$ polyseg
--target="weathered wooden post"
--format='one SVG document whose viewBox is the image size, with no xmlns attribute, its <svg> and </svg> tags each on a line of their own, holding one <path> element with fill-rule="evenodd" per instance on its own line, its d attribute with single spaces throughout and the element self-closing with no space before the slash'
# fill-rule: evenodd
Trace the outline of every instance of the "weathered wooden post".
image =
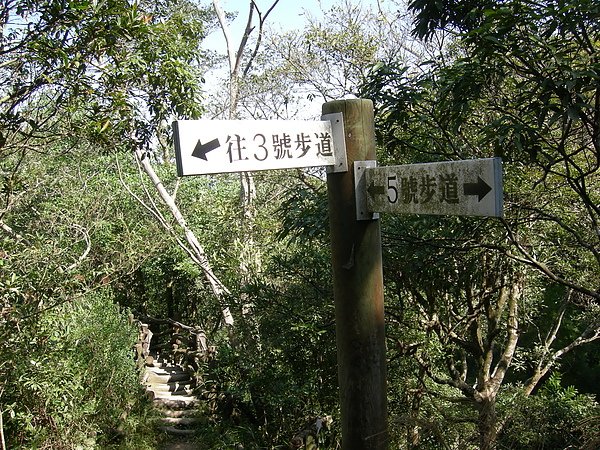
<svg viewBox="0 0 600 450">
<path fill-rule="evenodd" d="M 386 368 L 380 226 L 378 220 L 357 220 L 353 166 L 354 161 L 376 160 L 373 108 L 371 100 L 353 99 L 325 103 L 322 108 L 322 114 L 343 113 L 346 147 L 349 171 L 344 173 L 329 173 L 327 178 L 332 254 L 334 293 L 336 317 L 336 335 L 342 422 L 342 450 L 384 449 L 388 447 L 386 382 Z"/>
</svg>

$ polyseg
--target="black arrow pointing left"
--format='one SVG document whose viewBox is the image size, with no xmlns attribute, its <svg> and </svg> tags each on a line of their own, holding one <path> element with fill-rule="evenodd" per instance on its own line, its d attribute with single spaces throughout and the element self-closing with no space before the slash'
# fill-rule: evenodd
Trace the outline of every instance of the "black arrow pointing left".
<svg viewBox="0 0 600 450">
<path fill-rule="evenodd" d="M 372 198 L 376 196 L 377 195 L 381 195 L 385 194 L 385 190 L 384 186 L 380 186 L 376 185 L 374 181 L 372 181 L 370 186 L 367 189 L 367 190 L 369 194 Z"/>
<path fill-rule="evenodd" d="M 192 153 L 192 156 L 198 158 L 203 159 L 207 161 L 207 153 L 220 147 L 220 143 L 218 139 L 212 140 L 204 144 L 202 144 L 200 139 L 199 139 Z"/>
<path fill-rule="evenodd" d="M 492 189 L 479 175 L 476 183 L 464 183 L 463 186 L 464 191 L 464 195 L 474 195 L 478 196 L 478 201 L 481 201 Z"/>
</svg>

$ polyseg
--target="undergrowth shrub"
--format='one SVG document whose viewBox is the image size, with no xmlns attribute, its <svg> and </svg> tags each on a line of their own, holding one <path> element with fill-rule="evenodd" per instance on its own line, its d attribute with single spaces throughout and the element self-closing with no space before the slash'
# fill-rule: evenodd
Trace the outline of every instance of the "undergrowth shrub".
<svg viewBox="0 0 600 450">
<path fill-rule="evenodd" d="M 129 323 L 127 314 L 111 301 L 110 292 L 106 290 L 89 294 L 46 310 L 29 320 L 19 323 L 17 319 L 4 323 L 5 328 L 2 333 L 6 339 L 1 351 L 3 386 L 0 395 L 0 406 L 3 413 L 8 448 L 70 449 L 105 448 L 112 445 L 127 446 L 130 439 L 144 424 L 145 398 L 142 394 L 138 370 L 135 364 L 132 348 L 137 338 L 137 327 Z M 135 448 L 144 448 L 143 443 L 137 441 Z"/>
<path fill-rule="evenodd" d="M 544 384 L 536 394 L 516 400 L 510 409 L 508 420 L 498 440 L 499 448 L 522 449 L 543 449 L 580 448 L 585 440 L 585 432 L 581 428 L 581 424 L 587 420 L 600 414 L 600 408 L 592 396 L 579 393 L 573 386 L 561 386 L 561 375 L 557 373 L 552 375 Z"/>
</svg>

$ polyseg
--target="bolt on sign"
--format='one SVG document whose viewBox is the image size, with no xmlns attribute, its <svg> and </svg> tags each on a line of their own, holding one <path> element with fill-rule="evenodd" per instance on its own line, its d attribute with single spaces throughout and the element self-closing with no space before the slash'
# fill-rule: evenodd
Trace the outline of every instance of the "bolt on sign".
<svg viewBox="0 0 600 450">
<path fill-rule="evenodd" d="M 334 171 L 347 171 L 346 155 L 343 134 L 343 124 L 341 114 L 331 114 L 319 121 L 277 120 L 181 120 L 173 123 L 177 168 L 179 176 L 306 167 L 329 166 Z"/>
<path fill-rule="evenodd" d="M 364 172 L 364 188 L 366 192 L 366 211 L 371 212 L 387 212 L 407 214 L 420 214 L 503 217 L 502 182 L 502 167 L 500 158 L 481 159 L 391 166 L 358 168 Z"/>
</svg>

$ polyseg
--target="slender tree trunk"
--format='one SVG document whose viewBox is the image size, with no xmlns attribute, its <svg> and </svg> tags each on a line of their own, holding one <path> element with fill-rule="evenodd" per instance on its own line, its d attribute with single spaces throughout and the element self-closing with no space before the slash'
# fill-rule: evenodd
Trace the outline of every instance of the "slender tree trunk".
<svg viewBox="0 0 600 450">
<path fill-rule="evenodd" d="M 7 450 L 7 448 L 5 442 L 3 424 L 3 420 L 2 411 L 0 408 L 0 450 Z"/>
<path fill-rule="evenodd" d="M 418 380 L 419 386 L 415 393 L 411 402 L 410 417 L 411 422 L 409 423 L 409 427 L 407 433 L 407 446 L 409 450 L 418 449 L 420 444 L 420 428 L 418 421 L 422 401 L 425 390 L 424 379 L 426 375 L 426 370 L 420 366 Z"/>
<path fill-rule="evenodd" d="M 170 194 L 166 189 L 147 158 L 146 159 L 140 149 L 135 151 L 135 156 L 140 166 L 152 181 L 163 202 L 169 209 L 173 217 L 183 232 L 188 246 L 181 246 L 190 256 L 195 263 L 203 270 L 206 279 L 214 295 L 222 309 L 224 321 L 227 325 L 233 325 L 233 320 L 227 302 L 227 297 L 230 293 L 229 291 L 221 281 L 214 273 L 204 249 L 199 242 L 195 234 L 189 227 L 175 202 L 174 198 Z M 165 226 L 169 226 L 164 219 L 160 221 Z M 153 214 L 158 214 L 154 210 Z"/>
<path fill-rule="evenodd" d="M 248 285 L 254 269 L 258 270 L 260 266 L 260 252 L 255 244 L 254 237 L 255 222 L 256 218 L 255 211 L 256 188 L 253 174 L 249 172 L 241 172 L 240 179 L 241 234 L 237 243 L 239 247 L 240 290 L 244 292 L 244 287 Z M 213 0 L 213 6 L 221 27 L 226 44 L 227 57 L 229 62 L 229 97 L 228 120 L 238 119 L 238 106 L 241 83 L 252 59 L 248 63 L 246 70 L 242 74 L 242 57 L 248 43 L 248 39 L 254 28 L 252 24 L 254 11 L 259 12 L 255 4 L 251 3 L 244 33 L 236 52 L 224 13 L 219 4 L 219 0 Z M 252 322 L 256 339 L 255 347 L 259 348 L 258 327 L 253 318 L 252 305 L 248 302 L 247 295 L 241 293 L 240 300 L 242 316 Z M 259 35 L 262 31 L 263 19 L 259 19 L 260 23 Z"/>
<path fill-rule="evenodd" d="M 241 221 L 240 258 L 240 264 L 241 284 L 242 288 L 248 283 L 253 257 L 258 256 L 253 237 L 255 217 L 254 204 L 256 196 L 256 188 L 253 173 L 243 171 L 240 175 L 240 191 Z M 238 118 L 238 108 L 240 85 L 242 80 L 240 75 L 242 55 L 246 45 L 248 37 L 252 30 L 251 24 L 253 8 L 251 6 L 244 36 L 236 53 L 234 49 L 232 39 L 223 13 L 217 0 L 213 0 L 213 6 L 219 19 L 226 43 L 227 55 L 229 63 L 229 97 L 228 120 L 234 120 Z M 243 304 L 245 299 L 241 299 Z"/>
<path fill-rule="evenodd" d="M 166 287 L 166 292 L 167 314 L 168 318 L 175 320 L 180 320 L 181 318 L 176 313 L 173 291 L 173 280 L 169 279 L 166 284 L 165 289 Z"/>
</svg>

